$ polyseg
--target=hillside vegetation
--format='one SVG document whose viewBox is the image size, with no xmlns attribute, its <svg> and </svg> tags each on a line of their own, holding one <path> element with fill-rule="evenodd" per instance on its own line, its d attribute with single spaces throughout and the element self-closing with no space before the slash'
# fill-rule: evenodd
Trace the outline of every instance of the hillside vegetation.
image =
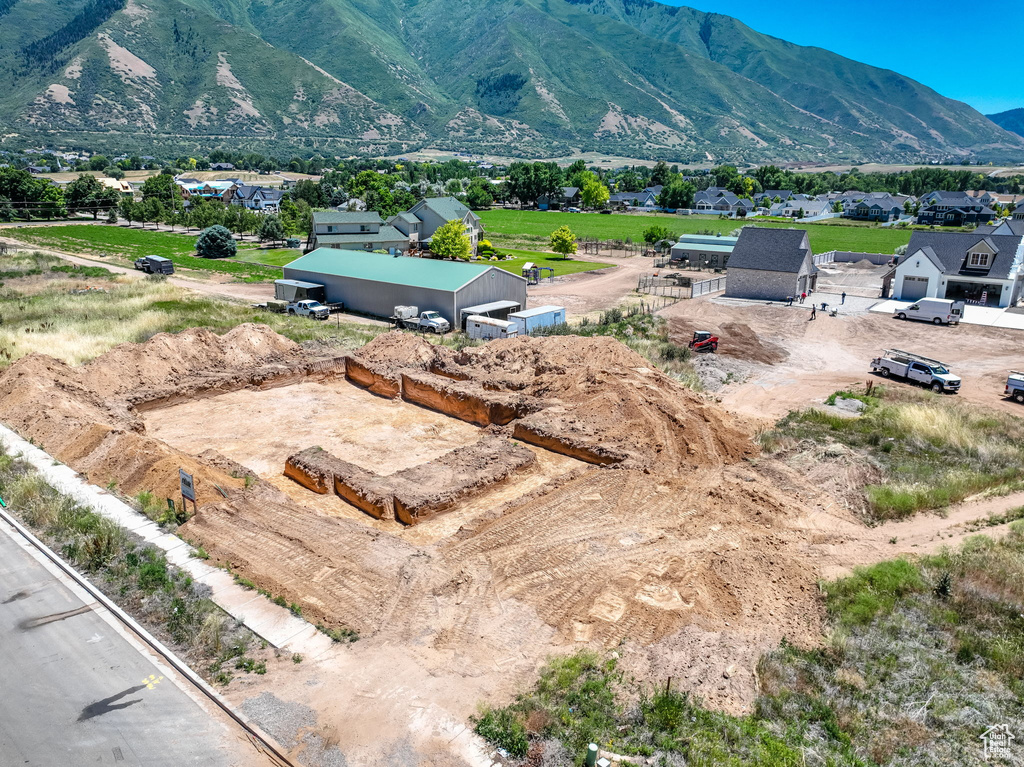
<svg viewBox="0 0 1024 767">
<path fill-rule="evenodd" d="M 3 127 L 17 138 L 48 132 L 49 140 L 108 145 L 127 151 L 165 149 L 184 152 L 210 146 L 334 151 L 373 155 L 396 154 L 426 147 L 546 156 L 582 151 L 683 160 L 926 159 L 983 153 L 986 159 L 1017 158 L 1024 150 L 1024 139 L 1002 130 L 974 110 L 898 74 L 860 64 L 819 48 L 801 47 L 757 33 L 731 17 L 641 0 L 500 0 L 484 3 L 452 3 L 441 0 L 309 0 L 303 3 L 188 0 L 17 0 L 5 3 L 0 35 L 0 70 L 9 86 L 0 97 Z"/>
</svg>

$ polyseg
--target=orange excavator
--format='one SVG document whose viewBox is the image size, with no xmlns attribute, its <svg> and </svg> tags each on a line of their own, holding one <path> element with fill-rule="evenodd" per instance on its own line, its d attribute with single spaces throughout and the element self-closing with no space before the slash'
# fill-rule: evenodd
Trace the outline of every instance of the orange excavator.
<svg viewBox="0 0 1024 767">
<path fill-rule="evenodd" d="M 708 331 L 695 331 L 692 339 L 689 343 L 689 349 L 695 352 L 716 352 L 719 344 L 719 338 Z"/>
</svg>

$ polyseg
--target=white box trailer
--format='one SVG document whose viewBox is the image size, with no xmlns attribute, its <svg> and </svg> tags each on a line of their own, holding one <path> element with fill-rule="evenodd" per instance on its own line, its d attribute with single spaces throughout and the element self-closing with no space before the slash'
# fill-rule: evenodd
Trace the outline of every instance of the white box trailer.
<svg viewBox="0 0 1024 767">
<path fill-rule="evenodd" d="M 509 320 L 517 324 L 520 335 L 528 335 L 538 328 L 563 324 L 567 323 L 567 313 L 565 307 L 550 305 L 515 312 L 508 315 Z"/>
<path fill-rule="evenodd" d="M 487 340 L 516 337 L 519 333 L 516 323 L 473 314 L 466 320 L 466 333 L 470 338 Z"/>
</svg>

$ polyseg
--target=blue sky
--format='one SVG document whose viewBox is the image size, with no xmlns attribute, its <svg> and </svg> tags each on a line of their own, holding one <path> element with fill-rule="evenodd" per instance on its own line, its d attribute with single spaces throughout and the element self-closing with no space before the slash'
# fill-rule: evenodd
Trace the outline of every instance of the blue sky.
<svg viewBox="0 0 1024 767">
<path fill-rule="evenodd" d="M 1024 106 L 1024 62 L 1019 53 L 1024 34 L 1024 2 L 1017 0 L 1002 3 L 973 5 L 953 0 L 929 0 L 925 3 L 902 0 L 867 6 L 823 0 L 790 0 L 784 3 L 731 3 L 712 0 L 659 0 L 670 5 L 682 5 L 732 16 L 758 31 L 802 45 L 814 45 L 872 65 L 893 70 L 933 88 L 945 96 L 964 101 L 986 114 Z M 957 61 L 964 66 L 946 67 L 950 61 Z"/>
</svg>

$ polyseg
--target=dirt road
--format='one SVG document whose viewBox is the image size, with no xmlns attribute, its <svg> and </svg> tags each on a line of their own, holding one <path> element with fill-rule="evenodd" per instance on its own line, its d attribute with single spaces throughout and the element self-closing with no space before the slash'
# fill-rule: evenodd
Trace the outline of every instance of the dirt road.
<svg viewBox="0 0 1024 767">
<path fill-rule="evenodd" d="M 615 267 L 591 273 L 580 273 L 558 278 L 553 282 L 529 288 L 528 306 L 533 307 L 551 304 L 565 306 L 570 314 L 577 315 L 611 308 L 623 301 L 636 287 L 639 275 L 652 272 L 652 260 L 638 256 L 616 259 L 576 254 L 575 259 L 586 261 L 603 262 L 614 261 Z"/>
<path fill-rule="evenodd" d="M 727 410 L 759 422 L 776 419 L 797 408 L 818 404 L 831 393 L 850 385 L 883 381 L 869 372 L 869 362 L 885 348 L 904 348 L 945 362 L 963 379 L 960 398 L 1017 415 L 1024 415 L 1024 408 L 1001 397 L 1006 371 L 1024 366 L 1024 353 L 1020 352 L 1021 333 L 1015 330 L 968 325 L 944 327 L 892 319 L 888 315 L 861 313 L 832 318 L 822 313 L 812 322 L 807 307 L 746 303 L 739 305 L 704 298 L 680 302 L 662 311 L 677 342 L 686 342 L 697 325 L 721 335 L 720 355 L 749 362 L 745 379 L 726 386 L 719 394 Z M 889 382 L 892 387 L 908 384 Z"/>
</svg>

